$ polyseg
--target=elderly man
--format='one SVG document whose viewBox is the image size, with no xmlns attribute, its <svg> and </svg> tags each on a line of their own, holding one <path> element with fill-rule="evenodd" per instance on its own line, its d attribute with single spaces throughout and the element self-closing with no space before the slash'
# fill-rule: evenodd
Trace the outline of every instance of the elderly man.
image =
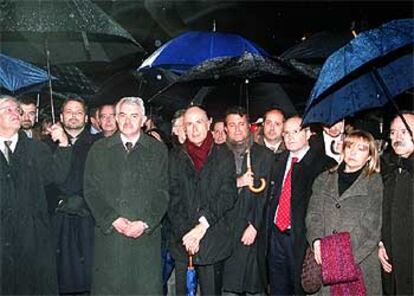
<svg viewBox="0 0 414 296">
<path fill-rule="evenodd" d="M 187 139 L 180 149 L 176 149 L 171 153 L 169 170 L 170 184 L 170 202 L 168 212 L 168 216 L 171 223 L 170 244 L 170 250 L 176 262 L 176 295 L 186 295 L 186 271 L 189 256 L 193 256 L 193 262 L 197 271 L 202 295 L 221 295 L 223 262 L 231 253 L 231 240 L 230 223 L 225 217 L 226 213 L 233 208 L 237 195 L 234 158 L 226 145 L 215 145 L 209 128 L 210 122 L 205 111 L 199 107 L 193 106 L 186 110 L 184 117 L 184 123 Z"/>
<path fill-rule="evenodd" d="M 283 123 L 284 125 L 285 118 L 284 114 L 282 110 L 273 108 L 269 110 L 264 114 L 263 119 L 263 136 L 264 137 L 260 138 L 259 144 L 263 145 L 272 151 L 275 155 L 280 156 L 280 153 L 284 151 L 285 149 L 282 137 Z"/>
<path fill-rule="evenodd" d="M 413 281 L 414 275 L 413 271 L 414 267 L 414 254 L 413 240 L 414 238 L 413 212 L 414 156 L 414 141 L 408 130 L 414 131 L 414 112 L 406 112 L 402 115 L 408 125 L 408 128 L 403 122 L 400 116 L 396 116 L 391 123 L 390 132 L 391 144 L 393 151 L 390 155 L 386 155 L 382 168 L 384 183 L 384 191 L 383 214 L 382 241 L 380 244 L 378 255 L 384 270 L 384 292 L 388 295 L 414 295 L 414 289 Z"/>
<path fill-rule="evenodd" d="M 70 166 L 71 150 L 68 146 L 68 140 L 60 125 L 54 125 L 49 129 L 52 139 L 58 142 L 59 146 L 53 155 L 46 145 L 36 140 L 30 139 L 22 132 L 18 132 L 20 128 L 20 118 L 22 111 L 16 99 L 12 97 L 0 95 L 0 195 L 1 199 L 0 208 L 1 225 L 0 230 L 0 262 L 1 266 L 0 295 L 44 295 L 57 294 L 56 266 L 51 227 L 48 216 L 44 186 L 52 182 L 62 182 L 66 176 Z"/>
<path fill-rule="evenodd" d="M 273 155 L 271 151 L 253 142 L 252 136 L 250 135 L 249 120 L 246 110 L 241 107 L 234 107 L 227 110 L 225 118 L 227 137 L 227 145 L 233 153 L 236 166 L 238 197 L 234 208 L 229 212 L 228 216 L 232 222 L 233 233 L 231 238 L 233 242 L 233 251 L 231 256 L 225 261 L 223 277 L 223 289 L 227 295 L 235 295 L 247 293 L 250 295 L 257 294 L 264 294 L 266 285 L 266 267 L 265 252 L 259 250 L 257 242 L 257 236 L 263 234 L 264 223 L 265 225 L 264 213 L 266 201 L 266 187 L 260 192 L 252 192 L 249 186 L 255 186 L 254 179 L 264 178 L 268 182 L 270 171 L 270 165 L 273 161 Z M 249 172 L 247 162 L 248 157 L 246 153 L 250 153 L 251 170 Z"/>
<path fill-rule="evenodd" d="M 102 131 L 102 133 L 104 137 L 108 137 L 114 134 L 117 130 L 117 124 L 115 118 L 115 107 L 112 105 L 103 105 L 98 108 L 98 112 L 99 124 Z"/>
<path fill-rule="evenodd" d="M 21 122 L 21 129 L 26 133 L 27 137 L 32 138 L 39 140 L 41 139 L 41 133 L 40 129 L 36 128 L 34 128 L 36 122 L 36 118 L 37 108 L 33 99 L 25 98 L 19 100 L 21 111 L 22 109 L 22 115 L 20 116 Z"/>
<path fill-rule="evenodd" d="M 86 200 L 96 221 L 93 276 L 92 281 L 92 294 L 99 295 L 162 295 L 161 264 L 161 234 L 160 223 L 166 211 L 168 203 L 168 156 L 166 146 L 140 131 L 146 118 L 144 105 L 142 99 L 137 97 L 124 97 L 116 105 L 116 120 L 120 131 L 109 137 L 96 142 L 89 153 L 86 166 L 84 187 Z"/>
<path fill-rule="evenodd" d="M 89 150 L 93 143 L 98 139 L 99 135 L 92 135 L 86 127 L 87 119 L 87 108 L 83 99 L 79 97 L 69 97 L 62 103 L 60 118 L 62 125 L 72 147 L 72 159 L 71 168 L 68 176 L 64 182 L 49 189 L 48 195 L 55 210 L 53 214 L 53 223 L 56 229 L 57 251 L 58 280 L 60 293 L 84 293 L 90 291 L 91 281 L 94 228 L 94 222 L 89 210 L 84 200 L 83 187 L 83 177 L 86 160 Z M 49 143 L 52 149 L 56 149 L 56 144 Z"/>
<path fill-rule="evenodd" d="M 309 145 L 310 131 L 308 127 L 302 127 L 302 118 L 295 116 L 285 120 L 282 134 L 287 151 L 282 154 L 272 169 L 272 187 L 270 192 L 267 223 L 269 243 L 268 259 L 270 290 L 271 295 L 291 295 L 304 294 L 300 280 L 301 271 L 306 248 L 305 227 L 305 220 L 308 203 L 312 192 L 312 184 L 316 177 L 327 168 L 333 165 L 334 161 L 318 150 L 311 149 Z"/>
</svg>

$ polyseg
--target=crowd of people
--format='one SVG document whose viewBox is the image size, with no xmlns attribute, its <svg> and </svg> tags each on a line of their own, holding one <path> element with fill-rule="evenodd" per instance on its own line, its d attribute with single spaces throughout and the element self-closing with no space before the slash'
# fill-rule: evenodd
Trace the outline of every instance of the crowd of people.
<svg viewBox="0 0 414 296">
<path fill-rule="evenodd" d="M 167 295 L 184 295 L 188 293 L 186 273 L 189 260 L 195 266 L 200 295 L 310 295 L 303 283 L 303 267 L 308 248 L 312 253 L 311 257 L 322 270 L 324 283 L 316 293 L 320 295 L 413 295 L 413 242 L 414 112 L 407 111 L 395 116 L 390 125 L 390 147 L 382 152 L 370 132 L 353 128 L 343 120 L 317 130 L 304 125 L 300 115 L 287 117 L 282 109 L 272 108 L 263 114 L 263 121 L 253 129 L 245 108 L 237 106 L 228 109 L 222 118 L 210 118 L 200 105 L 176 111 L 171 123 L 171 136 L 158 129 L 154 116 L 147 116 L 143 100 L 137 97 L 123 97 L 114 105 L 105 105 L 89 110 L 81 97 L 70 96 L 63 102 L 58 123 L 37 124 L 38 111 L 34 101 L 0 94 L 0 265 L 0 295 Z M 337 273 L 339 264 L 355 271 L 355 278 L 348 281 L 328 282 L 325 277 Z M 174 265 L 175 282 L 172 288 L 166 285 Z"/>
</svg>

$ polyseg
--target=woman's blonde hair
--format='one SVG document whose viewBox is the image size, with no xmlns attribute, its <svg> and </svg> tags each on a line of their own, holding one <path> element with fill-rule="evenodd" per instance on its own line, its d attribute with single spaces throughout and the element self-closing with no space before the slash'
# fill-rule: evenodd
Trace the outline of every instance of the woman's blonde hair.
<svg viewBox="0 0 414 296">
<path fill-rule="evenodd" d="M 369 176 L 380 171 L 380 162 L 379 155 L 376 142 L 373 136 L 368 132 L 361 130 L 353 130 L 346 135 L 344 140 L 343 147 L 343 152 L 345 149 L 345 147 L 349 146 L 361 140 L 368 145 L 369 154 L 370 158 L 366 166 L 366 176 Z"/>
</svg>

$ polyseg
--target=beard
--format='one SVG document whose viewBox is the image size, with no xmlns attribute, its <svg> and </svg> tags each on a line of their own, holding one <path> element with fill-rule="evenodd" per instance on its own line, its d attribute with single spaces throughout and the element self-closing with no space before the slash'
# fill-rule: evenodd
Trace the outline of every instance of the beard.
<svg viewBox="0 0 414 296">
<path fill-rule="evenodd" d="M 25 130 L 30 130 L 34 126 L 31 121 L 22 121 L 21 124 L 21 128 Z"/>
</svg>

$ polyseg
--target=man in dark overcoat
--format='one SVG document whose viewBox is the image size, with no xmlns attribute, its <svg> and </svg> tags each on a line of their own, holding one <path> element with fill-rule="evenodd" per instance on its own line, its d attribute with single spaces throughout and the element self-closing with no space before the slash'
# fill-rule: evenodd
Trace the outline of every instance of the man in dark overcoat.
<svg viewBox="0 0 414 296">
<path fill-rule="evenodd" d="M 384 186 L 382 241 L 379 245 L 378 255 L 384 270 L 383 277 L 383 288 L 386 295 L 414 295 L 414 254 L 414 249 L 413 242 L 414 236 L 413 213 L 413 200 L 414 194 L 413 190 L 414 178 L 414 141 L 407 128 L 400 117 L 398 116 L 391 122 L 390 133 L 392 150 L 389 155 L 385 155 L 382 170 Z M 405 112 L 403 116 L 411 130 L 414 131 L 414 112 Z"/>
<path fill-rule="evenodd" d="M 271 295 L 296 295 L 305 294 L 301 286 L 300 278 L 306 246 L 305 227 L 306 211 L 312 191 L 312 184 L 316 177 L 327 168 L 336 164 L 333 159 L 328 157 L 320 150 L 314 150 L 309 146 L 310 130 L 306 127 L 302 127 L 302 118 L 295 116 L 285 120 L 282 134 L 287 151 L 283 153 L 272 169 L 270 195 L 267 217 L 268 247 L 268 262 L 270 290 Z"/>
<path fill-rule="evenodd" d="M 116 115 L 119 131 L 110 137 L 99 140 L 92 147 L 88 156 L 85 171 L 84 192 L 87 203 L 96 222 L 94 256 L 92 280 L 92 295 L 162 295 L 161 232 L 160 224 L 168 205 L 168 154 L 165 145 L 142 132 L 141 128 L 145 120 L 145 109 L 142 99 L 135 97 L 124 97 L 116 104 Z"/>
<path fill-rule="evenodd" d="M 268 185 L 271 164 L 274 158 L 273 153 L 268 149 L 253 142 L 250 132 L 248 115 L 245 109 L 240 107 L 234 107 L 227 110 L 225 118 L 225 125 L 227 133 L 227 145 L 233 153 L 236 166 L 238 198 L 233 209 L 229 212 L 228 216 L 231 222 L 233 247 L 232 255 L 225 261 L 223 277 L 223 289 L 226 295 L 235 295 L 247 293 L 251 295 L 264 293 L 266 285 L 266 267 L 265 252 L 258 252 L 257 239 L 258 234 L 263 234 L 262 228 L 264 228 L 265 220 L 263 220 L 266 201 L 266 186 L 261 192 L 253 193 L 248 186 L 260 186 L 258 180 L 263 178 Z M 248 170 L 248 157 L 246 153 L 250 153 L 251 170 Z"/>
<path fill-rule="evenodd" d="M 15 98 L 7 96 L 0 96 L 0 224 L 0 262 L 1 266 L 0 277 L 0 295 L 44 295 L 57 294 L 56 260 L 51 227 L 48 214 L 44 186 L 53 182 L 62 182 L 70 169 L 71 150 L 68 146 L 68 140 L 61 126 L 56 124 L 49 129 L 52 139 L 60 143 L 53 156 L 48 146 L 36 140 L 28 138 L 24 132 L 19 132 L 21 110 Z"/>
<path fill-rule="evenodd" d="M 192 255 L 197 273 L 202 295 L 221 295 L 223 262 L 231 253 L 231 238 L 230 223 L 225 216 L 233 208 L 237 195 L 234 157 L 230 150 L 224 145 L 215 145 L 209 128 L 210 122 L 205 111 L 199 107 L 193 105 L 184 112 L 184 122 L 187 138 L 183 145 L 171 153 L 170 158 L 169 176 L 170 184 L 170 200 L 168 215 L 171 226 L 169 241 L 170 250 L 176 263 L 176 295 L 186 295 L 186 272 L 189 255 Z"/>
<path fill-rule="evenodd" d="M 52 216 L 52 222 L 55 229 L 58 273 L 59 292 L 62 294 L 90 292 L 93 252 L 94 226 L 94 222 L 83 196 L 83 177 L 86 160 L 89 150 L 93 143 L 101 136 L 99 135 L 92 135 L 86 127 L 87 120 L 87 108 L 83 99 L 79 97 L 70 96 L 62 104 L 60 117 L 61 123 L 72 147 L 72 159 L 70 172 L 65 181 L 61 184 L 49 187 L 48 192 L 50 205 L 53 209 Z M 56 144 L 51 141 L 47 141 L 53 150 L 56 149 Z"/>
</svg>

